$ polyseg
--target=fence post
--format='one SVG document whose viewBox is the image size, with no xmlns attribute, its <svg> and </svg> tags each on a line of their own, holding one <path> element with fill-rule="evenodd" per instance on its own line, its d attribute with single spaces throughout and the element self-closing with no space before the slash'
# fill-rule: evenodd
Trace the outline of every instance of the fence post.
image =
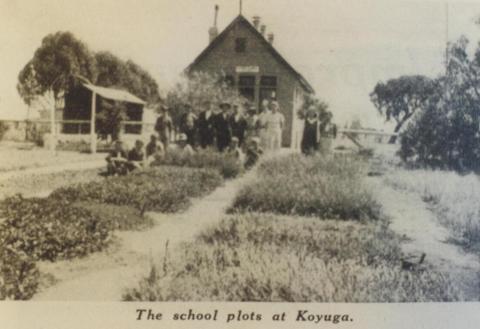
<svg viewBox="0 0 480 329">
<path fill-rule="evenodd" d="M 97 140 L 95 131 L 96 107 L 96 92 L 92 91 L 91 110 L 90 134 L 90 139 L 91 137 L 90 144 L 90 150 L 92 154 L 95 154 L 97 150 Z"/>
</svg>

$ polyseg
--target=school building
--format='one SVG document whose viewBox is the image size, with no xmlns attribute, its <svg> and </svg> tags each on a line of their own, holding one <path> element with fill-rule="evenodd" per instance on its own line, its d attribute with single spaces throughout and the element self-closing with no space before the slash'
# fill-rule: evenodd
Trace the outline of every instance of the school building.
<svg viewBox="0 0 480 329">
<path fill-rule="evenodd" d="M 215 24 L 209 31 L 209 44 L 195 59 L 191 65 L 186 69 L 186 73 L 197 72 L 206 72 L 214 74 L 225 74 L 228 83 L 237 89 L 239 93 L 250 101 L 258 108 L 264 99 L 275 99 L 279 102 L 280 110 L 285 117 L 286 126 L 283 132 L 282 143 L 284 147 L 291 147 L 298 148 L 301 138 L 303 123 L 297 119 L 296 111 L 301 107 L 305 94 L 313 94 L 314 90 L 305 78 L 288 63 L 273 46 L 274 36 L 271 32 L 266 36 L 266 26 L 260 24 L 260 18 L 256 15 L 251 23 L 241 13 L 219 34 L 216 26 L 218 7 L 215 7 Z"/>
</svg>

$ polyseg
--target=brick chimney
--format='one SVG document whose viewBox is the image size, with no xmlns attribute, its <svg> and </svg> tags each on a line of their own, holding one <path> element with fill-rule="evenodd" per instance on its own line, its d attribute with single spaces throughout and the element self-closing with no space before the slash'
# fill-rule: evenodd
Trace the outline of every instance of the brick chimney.
<svg viewBox="0 0 480 329">
<path fill-rule="evenodd" d="M 260 23 L 261 19 L 260 16 L 253 16 L 253 24 L 254 26 L 258 31 Z"/>
<path fill-rule="evenodd" d="M 273 33 L 269 33 L 268 36 L 268 42 L 273 45 L 274 39 L 274 35 Z"/>
<path fill-rule="evenodd" d="M 218 35 L 217 20 L 218 16 L 219 6 L 217 5 L 215 5 L 214 21 L 214 25 L 209 29 L 209 42 L 211 43 Z"/>
</svg>

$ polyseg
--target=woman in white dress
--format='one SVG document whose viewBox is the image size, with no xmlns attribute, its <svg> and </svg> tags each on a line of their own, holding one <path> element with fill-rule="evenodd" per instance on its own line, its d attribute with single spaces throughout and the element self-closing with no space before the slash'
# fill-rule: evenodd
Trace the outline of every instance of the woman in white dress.
<svg viewBox="0 0 480 329">
<path fill-rule="evenodd" d="M 266 127 L 266 119 L 270 112 L 269 106 L 269 102 L 266 98 L 262 102 L 262 103 L 259 115 L 258 114 L 257 125 L 258 136 L 260 139 L 260 145 L 264 150 L 268 149 L 269 143 L 269 139 Z"/>
<path fill-rule="evenodd" d="M 284 115 L 279 112 L 279 105 L 277 101 L 273 101 L 271 104 L 271 112 L 267 114 L 265 119 L 266 125 L 266 132 L 268 140 L 268 150 L 273 151 L 277 151 L 281 148 L 282 142 L 282 132 L 284 127 L 285 121 Z"/>
</svg>

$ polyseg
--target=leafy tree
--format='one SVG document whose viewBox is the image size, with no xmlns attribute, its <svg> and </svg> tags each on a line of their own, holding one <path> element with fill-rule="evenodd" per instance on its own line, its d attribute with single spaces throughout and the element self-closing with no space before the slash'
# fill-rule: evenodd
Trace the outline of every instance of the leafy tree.
<svg viewBox="0 0 480 329">
<path fill-rule="evenodd" d="M 131 60 L 127 60 L 126 65 L 127 73 L 127 78 L 125 88 L 130 91 L 134 94 L 147 101 L 150 105 L 158 104 L 160 100 L 159 89 L 158 85 L 154 78 L 146 71 L 138 65 Z"/>
<path fill-rule="evenodd" d="M 399 153 L 403 160 L 416 165 L 457 170 L 461 172 L 480 170 L 480 48 L 478 48 L 471 59 L 468 55 L 467 50 L 468 42 L 467 38 L 461 38 L 459 41 L 449 46 L 448 53 L 447 74 L 437 80 L 438 90 L 430 98 L 420 116 L 410 123 L 401 136 L 401 148 Z"/>
<path fill-rule="evenodd" d="M 96 82 L 98 86 L 117 88 L 126 90 L 144 100 L 150 105 L 154 105 L 160 102 L 159 88 L 157 83 L 151 75 L 137 64 L 130 60 L 126 61 L 126 62 L 109 52 L 100 52 L 95 54 L 97 64 L 98 76 Z"/>
<path fill-rule="evenodd" d="M 19 73 L 17 89 L 21 97 L 27 105 L 31 105 L 33 101 L 41 104 L 46 109 L 53 110 L 56 103 L 75 80 L 75 76 L 82 76 L 90 80 L 94 80 L 96 73 L 95 59 L 85 44 L 79 40 L 70 32 L 59 32 L 47 35 L 42 41 L 41 45 L 35 52 L 33 57 Z"/>
<path fill-rule="evenodd" d="M 124 62 L 116 56 L 106 50 L 101 52 L 97 52 L 95 56 L 97 67 L 97 75 L 96 84 L 100 86 L 107 87 L 115 87 L 120 88 L 124 87 L 127 73 L 126 70 L 126 66 Z"/>
<path fill-rule="evenodd" d="M 398 78 L 389 80 L 386 83 L 378 82 L 370 96 L 371 100 L 379 112 L 386 117 L 386 121 L 395 120 L 396 124 L 394 131 L 395 133 L 399 132 L 403 125 L 418 111 L 427 106 L 428 99 L 437 91 L 438 87 L 437 83 L 433 80 L 423 76 L 417 75 L 412 76 L 402 76 Z M 389 143 L 395 143 L 396 137 L 392 136 Z"/>
<path fill-rule="evenodd" d="M 167 94 L 165 102 L 167 106 L 171 109 L 171 113 L 174 123 L 178 126 L 182 117 L 185 113 L 187 104 L 192 107 L 193 111 L 198 115 L 203 109 L 203 102 L 208 100 L 215 104 L 218 104 L 223 101 L 245 103 L 248 101 L 237 93 L 238 92 L 227 83 L 222 74 L 211 74 L 204 72 L 194 72 L 189 75 L 185 75 Z"/>
</svg>

